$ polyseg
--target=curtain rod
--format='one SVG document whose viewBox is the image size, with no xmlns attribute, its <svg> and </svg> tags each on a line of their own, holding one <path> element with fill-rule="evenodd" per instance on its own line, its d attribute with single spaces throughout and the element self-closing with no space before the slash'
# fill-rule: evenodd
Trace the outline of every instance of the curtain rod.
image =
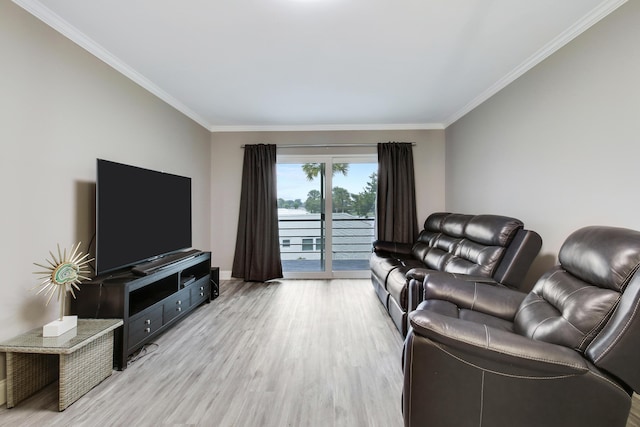
<svg viewBox="0 0 640 427">
<path fill-rule="evenodd" d="M 332 144 L 292 144 L 280 145 L 276 144 L 276 148 L 319 148 L 342 147 L 377 147 L 377 143 L 352 143 L 340 144 L 334 143 Z M 241 145 L 241 148 L 245 149 L 245 145 Z M 416 146 L 416 143 L 411 143 L 412 146 Z"/>
</svg>

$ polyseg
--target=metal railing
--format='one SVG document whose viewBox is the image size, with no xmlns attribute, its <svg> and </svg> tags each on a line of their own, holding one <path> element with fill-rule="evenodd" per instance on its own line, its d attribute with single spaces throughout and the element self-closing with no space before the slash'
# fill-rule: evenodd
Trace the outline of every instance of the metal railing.
<svg viewBox="0 0 640 427">
<path fill-rule="evenodd" d="M 323 221 L 319 214 L 308 214 L 293 217 L 281 216 L 279 220 L 279 231 L 281 256 L 284 271 L 323 271 L 325 266 L 325 253 L 324 249 L 325 239 Z M 331 252 L 333 270 L 364 270 L 368 268 L 368 264 L 375 233 L 375 220 L 371 218 L 362 218 L 346 214 L 335 214 L 332 223 L 332 243 Z"/>
</svg>

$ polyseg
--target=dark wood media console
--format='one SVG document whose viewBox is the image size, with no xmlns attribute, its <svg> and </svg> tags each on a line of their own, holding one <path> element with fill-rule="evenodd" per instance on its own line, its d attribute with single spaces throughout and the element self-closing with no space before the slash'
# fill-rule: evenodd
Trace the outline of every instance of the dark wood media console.
<svg viewBox="0 0 640 427">
<path fill-rule="evenodd" d="M 211 301 L 211 252 L 202 252 L 190 258 L 174 262 L 146 276 L 137 276 L 128 271 L 94 279 L 82 283 L 76 299 L 72 299 L 71 313 L 81 318 L 116 318 L 123 319 L 125 325 L 115 335 L 115 365 L 120 370 L 126 369 L 128 356 L 138 350 L 145 344 L 183 318 L 202 303 Z"/>
</svg>

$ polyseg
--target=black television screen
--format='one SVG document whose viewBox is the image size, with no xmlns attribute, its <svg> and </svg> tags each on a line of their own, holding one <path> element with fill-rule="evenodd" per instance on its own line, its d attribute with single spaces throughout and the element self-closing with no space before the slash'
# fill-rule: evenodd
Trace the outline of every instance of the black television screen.
<svg viewBox="0 0 640 427">
<path fill-rule="evenodd" d="M 191 198 L 191 182 L 190 178 L 118 163 L 97 158 L 96 201 L 96 276 L 146 261 L 153 258 L 191 247 L 192 243 Z"/>
</svg>

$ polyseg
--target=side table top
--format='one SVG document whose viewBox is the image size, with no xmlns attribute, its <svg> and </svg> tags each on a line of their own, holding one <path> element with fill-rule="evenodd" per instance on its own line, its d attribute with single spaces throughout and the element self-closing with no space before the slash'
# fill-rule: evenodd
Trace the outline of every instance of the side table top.
<svg viewBox="0 0 640 427">
<path fill-rule="evenodd" d="M 42 327 L 37 328 L 8 340 L 0 343 L 0 352 L 36 353 L 49 354 L 70 354 L 85 345 L 103 335 L 123 325 L 122 319 L 78 319 L 77 323 L 77 327 L 57 337 L 43 337 Z"/>
</svg>

